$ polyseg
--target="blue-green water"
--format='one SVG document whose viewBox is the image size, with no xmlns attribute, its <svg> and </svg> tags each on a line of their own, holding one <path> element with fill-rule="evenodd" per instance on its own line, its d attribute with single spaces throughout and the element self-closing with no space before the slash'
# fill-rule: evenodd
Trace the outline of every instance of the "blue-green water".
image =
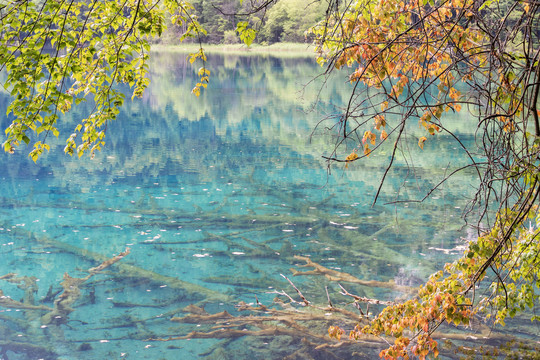
<svg viewBox="0 0 540 360">
<path fill-rule="evenodd" d="M 463 172 L 422 203 L 385 204 L 396 200 L 419 199 L 447 173 L 467 161 L 452 140 L 442 135 L 426 144 L 424 152 L 416 146 L 418 129 L 409 129 L 410 145 L 399 157 L 376 206 L 370 206 L 392 150 L 388 148 L 348 167 L 334 166 L 329 174 L 321 155 L 330 153 L 334 139 L 331 131 L 313 130 L 321 119 L 337 112 L 351 90 L 342 77 L 304 87 L 320 69 L 311 60 L 265 57 L 211 56 L 211 85 L 198 99 L 190 94 L 196 72 L 182 54 L 156 54 L 151 68 L 152 84 L 144 98 L 126 104 L 117 121 L 108 125 L 106 149 L 92 160 L 66 157 L 60 139 L 36 165 L 27 157 L 28 149 L 18 149 L 15 155 L 1 154 L 0 276 L 11 272 L 27 279 L 18 283 L 0 280 L 4 296 L 31 305 L 53 307 L 53 301 L 59 297 L 64 273 L 81 278 L 88 275 L 88 269 L 129 247 L 132 252 L 120 262 L 80 285 L 81 295 L 62 325 L 43 324 L 47 310 L 0 307 L 0 358 L 19 359 L 157 359 L 230 358 L 280 359 L 306 346 L 299 337 L 177 340 L 159 343 L 147 339 L 183 336 L 194 330 L 214 331 L 211 325 L 174 323 L 170 317 L 187 315 L 180 310 L 193 303 L 213 314 L 225 310 L 236 316 L 237 302 L 272 304 L 278 290 L 300 299 L 282 275 L 288 276 L 310 301 L 326 306 L 326 285 L 333 302 L 354 311 L 336 285 L 319 276 L 292 276 L 291 268 L 306 271 L 295 255 L 306 256 L 328 268 L 350 273 L 361 279 L 416 284 L 455 255 L 464 243 L 461 216 L 475 181 L 474 173 Z M 389 301 L 403 295 L 394 291 L 343 283 L 353 293 Z M 466 142 L 473 141 L 464 119 L 455 116 L 448 125 Z M 89 107 L 85 104 L 69 113 L 65 130 L 68 134 Z M 328 353 L 312 350 L 310 357 L 325 359 Z M 5 107 L 9 99 L 0 93 L 0 105 Z M 351 354 L 359 349 L 342 350 Z"/>
</svg>

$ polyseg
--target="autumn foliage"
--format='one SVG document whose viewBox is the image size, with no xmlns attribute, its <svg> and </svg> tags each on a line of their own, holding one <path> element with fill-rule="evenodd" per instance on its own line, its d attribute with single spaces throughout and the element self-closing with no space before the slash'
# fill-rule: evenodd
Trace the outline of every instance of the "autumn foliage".
<svg viewBox="0 0 540 360">
<path fill-rule="evenodd" d="M 477 162 L 461 142 L 460 145 L 470 157 L 471 167 L 477 171 L 481 184 L 470 207 L 478 210 L 475 220 L 479 238 L 470 241 L 462 257 L 431 276 L 412 299 L 385 308 L 373 318 L 368 326 L 358 326 L 348 331 L 350 339 L 358 339 L 367 334 L 384 337 L 394 344 L 380 352 L 381 359 L 416 358 L 425 359 L 428 354 L 439 355 L 439 347 L 434 335 L 437 328 L 444 323 L 465 327 L 477 317 L 503 325 L 506 317 L 535 306 L 538 302 L 540 247 L 537 240 L 540 225 L 537 204 L 540 180 L 536 164 L 539 153 L 540 131 L 537 106 L 540 90 L 539 34 L 530 26 L 536 20 L 540 4 L 528 1 L 420 0 L 365 0 L 352 3 L 336 12 L 313 30 L 317 37 L 319 62 L 331 69 L 348 69 L 352 92 L 349 103 L 337 122 L 342 138 L 328 161 L 350 163 L 364 157 L 356 155 L 361 148 L 367 157 L 383 142 L 393 141 L 391 168 L 397 148 L 403 143 L 405 125 L 416 121 L 425 134 L 417 138 L 417 144 L 422 150 L 431 137 L 444 131 L 459 142 L 458 137 L 444 128 L 444 115 L 449 112 L 456 113 L 464 109 L 476 118 L 478 150 L 485 160 Z M 345 330 L 333 326 L 329 331 L 330 336 L 339 339 Z M 353 143 L 355 147 L 351 154 L 343 145 Z M 496 203 L 496 210 L 488 208 Z"/>
<path fill-rule="evenodd" d="M 450 111 L 460 112 L 462 95 L 457 87 L 470 81 L 479 67 L 485 63 L 486 54 L 481 46 L 485 41 L 486 34 L 472 24 L 474 0 L 441 1 L 431 5 L 423 0 L 393 1 L 356 1 L 342 14 L 336 14 L 337 20 L 329 19 L 320 27 L 312 29 L 318 36 L 319 63 L 326 63 L 338 69 L 345 67 L 354 69 L 349 78 L 357 90 L 358 83 L 379 90 L 379 97 L 370 99 L 368 106 L 373 110 L 371 129 L 365 131 L 362 140 L 363 154 L 368 157 L 376 142 L 387 140 L 386 115 L 405 105 L 408 110 L 407 118 L 416 117 L 420 126 L 431 136 L 441 131 L 440 120 L 443 113 Z M 350 125 L 348 115 L 356 109 L 348 108 L 341 125 L 345 137 L 355 134 L 360 125 Z M 423 136 L 417 144 L 422 148 L 427 138 Z M 425 92 L 418 89 L 429 89 L 429 97 L 421 97 Z M 377 101 L 378 105 L 374 106 L 371 100 Z M 393 132 L 400 131 L 399 125 Z"/>
</svg>

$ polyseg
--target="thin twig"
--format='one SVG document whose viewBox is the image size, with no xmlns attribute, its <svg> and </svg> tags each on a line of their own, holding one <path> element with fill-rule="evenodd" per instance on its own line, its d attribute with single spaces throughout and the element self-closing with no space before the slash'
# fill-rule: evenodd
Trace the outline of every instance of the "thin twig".
<svg viewBox="0 0 540 360">
<path fill-rule="evenodd" d="M 309 302 L 304 296 L 301 292 L 294 284 L 291 280 L 284 275 L 282 274 L 280 274 L 282 277 L 286 279 L 297 292 L 298 294 L 302 299 L 305 305 L 305 306 L 309 306 L 310 303 Z"/>
<path fill-rule="evenodd" d="M 330 308 L 333 308 L 333 305 L 330 299 L 330 297 L 328 291 L 328 286 L 325 286 L 326 293 L 328 301 Z"/>
<path fill-rule="evenodd" d="M 349 293 L 341 284 L 338 284 L 342 290 L 341 294 L 345 296 L 349 296 L 358 301 L 364 302 L 369 304 L 380 305 L 386 305 L 388 306 L 395 305 L 395 302 L 385 301 L 363 297 Z"/>
</svg>

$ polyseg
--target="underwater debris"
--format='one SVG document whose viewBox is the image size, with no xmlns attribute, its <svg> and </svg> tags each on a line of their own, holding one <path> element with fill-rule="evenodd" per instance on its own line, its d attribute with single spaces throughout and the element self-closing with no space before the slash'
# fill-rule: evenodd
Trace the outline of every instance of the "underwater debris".
<svg viewBox="0 0 540 360">
<path fill-rule="evenodd" d="M 81 295 L 80 287 L 83 284 L 96 274 L 122 259 L 131 252 L 127 247 L 126 250 L 115 256 L 102 262 L 99 266 L 88 269 L 89 274 L 83 278 L 73 278 L 67 273 L 64 274 L 63 280 L 60 285 L 62 286 L 64 290 L 54 302 L 54 309 L 41 318 L 42 324 L 47 325 L 51 324 L 58 325 L 66 323 L 68 319 L 68 315 L 75 310 L 71 306 Z"/>
<path fill-rule="evenodd" d="M 42 305 L 34 305 L 28 304 L 14 300 L 4 294 L 2 290 L 0 290 L 0 306 L 3 307 L 13 309 L 34 310 L 45 311 L 49 311 L 53 310 L 52 308 Z"/>
<path fill-rule="evenodd" d="M 5 280 L 12 283 L 19 284 L 16 286 L 20 289 L 24 290 L 25 296 L 24 294 L 23 303 L 26 304 L 33 304 L 35 303 L 34 299 L 34 295 L 38 290 L 37 282 L 37 278 L 33 276 L 18 276 L 14 273 L 10 273 L 0 277 L 0 280 Z"/>
<path fill-rule="evenodd" d="M 76 349 L 79 351 L 88 351 L 93 349 L 91 345 L 92 344 L 87 343 L 83 343 Z"/>
<path fill-rule="evenodd" d="M 317 275 L 322 275 L 331 281 L 336 282 L 345 282 L 354 283 L 366 286 L 373 287 L 388 288 L 408 293 L 414 291 L 414 288 L 402 285 L 398 285 L 392 280 L 386 282 L 373 280 L 363 280 L 347 273 L 327 268 L 317 263 L 313 262 L 310 258 L 302 256 L 296 255 L 295 254 L 294 259 L 302 260 L 306 262 L 306 264 L 297 266 L 301 267 L 313 267 L 315 270 L 305 271 L 299 271 L 293 268 L 290 269 L 294 276 Z"/>
<path fill-rule="evenodd" d="M 15 341 L 0 340 L 0 347 L 2 350 L 2 355 L 9 351 L 16 353 L 23 353 L 28 355 L 30 359 L 40 359 L 49 360 L 58 359 L 58 355 L 52 350 L 47 347 L 39 345 L 34 343 Z"/>
<path fill-rule="evenodd" d="M 121 277 L 145 278 L 161 285 L 164 284 L 172 288 L 181 290 L 186 292 L 191 296 L 208 301 L 219 300 L 217 301 L 228 302 L 234 301 L 232 297 L 196 284 L 185 281 L 175 277 L 164 275 L 133 265 L 122 263 L 118 263 L 116 274 Z M 11 233 L 23 236 L 45 246 L 49 246 L 80 257 L 86 259 L 103 262 L 108 260 L 106 257 L 98 253 L 62 242 L 40 234 L 39 236 L 21 228 L 14 228 Z"/>
<path fill-rule="evenodd" d="M 355 324 L 364 322 L 358 315 L 345 310 L 344 314 L 331 308 L 314 306 L 310 301 L 308 305 L 298 308 L 275 298 L 274 305 L 280 308 L 266 306 L 257 301 L 257 307 L 241 302 L 235 307 L 242 315 L 235 316 L 226 311 L 213 314 L 206 312 L 203 308 L 193 305 L 186 307 L 182 311 L 189 314 L 182 317 L 173 317 L 170 321 L 188 324 L 196 324 L 199 329 L 202 325 L 205 330 L 191 331 L 185 335 L 146 339 L 149 341 L 160 341 L 165 342 L 188 339 L 224 339 L 227 343 L 213 349 L 203 354 L 205 358 L 212 359 L 225 353 L 222 347 L 232 345 L 231 341 L 248 338 L 251 344 L 259 338 L 262 342 L 259 347 L 264 348 L 277 348 L 273 345 L 269 347 L 266 342 L 285 341 L 279 348 L 284 352 L 283 358 L 298 359 L 324 358 L 329 359 L 341 357 L 328 353 L 340 348 L 346 349 L 349 345 L 355 348 L 362 346 L 372 349 L 380 347 L 382 340 L 375 338 L 371 339 L 367 343 L 349 340 L 344 340 L 337 343 L 327 335 L 328 326 L 334 322 L 345 323 L 352 328 Z M 339 317 L 331 315 L 335 311 Z M 291 340 L 279 340 L 284 337 Z M 246 311 L 251 314 L 245 316 Z M 287 348 L 292 349 L 288 353 Z"/>
</svg>

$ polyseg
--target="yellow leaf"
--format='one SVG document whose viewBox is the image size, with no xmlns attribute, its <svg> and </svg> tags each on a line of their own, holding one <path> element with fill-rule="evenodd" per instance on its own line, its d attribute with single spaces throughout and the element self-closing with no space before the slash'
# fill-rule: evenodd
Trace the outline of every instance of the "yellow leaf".
<svg viewBox="0 0 540 360">
<path fill-rule="evenodd" d="M 380 130 L 381 127 L 385 127 L 386 125 L 386 123 L 384 115 L 376 115 L 374 118 L 375 128 L 378 130 Z"/>
<path fill-rule="evenodd" d="M 357 156 L 356 151 L 355 149 L 352 153 L 347 156 L 345 160 L 346 162 L 345 169 L 348 169 L 349 162 L 353 161 L 358 158 L 358 154 Z"/>
<path fill-rule="evenodd" d="M 370 141 L 372 145 L 375 145 L 376 143 L 376 135 L 374 133 L 370 133 Z"/>
<path fill-rule="evenodd" d="M 423 137 L 420 138 L 418 142 L 418 145 L 422 150 L 424 146 L 424 142 L 428 139 L 427 138 L 423 136 Z"/>
<path fill-rule="evenodd" d="M 371 152 L 371 149 L 370 151 L 369 145 L 366 144 L 364 148 L 364 154 L 365 156 L 369 156 Z"/>
<path fill-rule="evenodd" d="M 380 136 L 381 140 L 385 141 L 384 140 L 388 137 L 388 135 L 384 129 L 383 129 Z"/>
<path fill-rule="evenodd" d="M 358 156 L 354 150 L 350 155 L 347 156 L 345 160 L 348 161 L 346 162 L 352 161 L 358 158 Z"/>
<path fill-rule="evenodd" d="M 362 144 L 365 144 L 368 138 L 369 138 L 370 132 L 371 131 L 365 131 L 365 132 L 362 139 Z"/>
</svg>

